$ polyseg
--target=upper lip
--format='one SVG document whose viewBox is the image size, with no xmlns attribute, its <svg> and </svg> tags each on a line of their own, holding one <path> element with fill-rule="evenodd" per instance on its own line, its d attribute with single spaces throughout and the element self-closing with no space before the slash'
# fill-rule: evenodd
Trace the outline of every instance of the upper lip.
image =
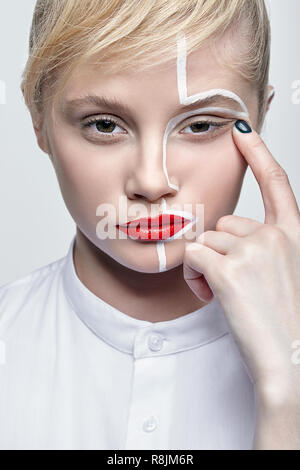
<svg viewBox="0 0 300 470">
<path fill-rule="evenodd" d="M 143 226 L 143 225 L 147 227 L 149 226 L 153 227 L 161 225 L 168 225 L 171 223 L 181 223 L 185 221 L 189 221 L 186 218 L 176 214 L 168 213 L 161 213 L 154 217 L 144 217 L 137 219 L 135 219 L 126 223 L 120 225 L 124 226 L 128 226 L 129 224 L 136 225 L 138 224 Z"/>
</svg>

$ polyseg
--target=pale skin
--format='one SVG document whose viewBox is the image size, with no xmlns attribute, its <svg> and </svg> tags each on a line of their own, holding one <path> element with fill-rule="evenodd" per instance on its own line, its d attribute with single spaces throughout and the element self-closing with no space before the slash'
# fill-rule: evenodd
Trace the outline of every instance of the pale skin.
<svg viewBox="0 0 300 470">
<path fill-rule="evenodd" d="M 216 231 L 206 231 L 193 243 L 187 244 L 184 259 L 184 278 L 199 298 L 210 300 L 214 293 L 221 303 L 238 345 L 243 354 L 255 384 L 259 407 L 258 422 L 254 445 L 254 449 L 300 449 L 300 367 L 291 361 L 292 343 L 300 337 L 300 283 L 299 279 L 300 261 L 300 212 L 286 172 L 273 157 L 260 136 L 255 130 L 248 134 L 241 134 L 234 128 L 232 133 L 234 140 L 250 167 L 259 185 L 265 209 L 265 223 L 234 215 L 227 215 L 220 218 L 216 225 Z"/>
<path fill-rule="evenodd" d="M 131 240 L 116 240 L 100 243 L 95 234 L 95 210 L 100 202 L 109 202 L 117 206 L 119 197 L 125 195 L 129 203 L 136 202 L 143 203 L 150 213 L 151 204 L 159 204 L 164 197 L 168 205 L 203 202 L 205 209 L 205 229 L 213 228 L 221 215 L 232 213 L 238 201 L 243 180 L 247 165 L 234 143 L 230 131 L 235 121 L 234 115 L 227 119 L 227 124 L 210 138 L 206 137 L 197 143 L 187 131 L 191 120 L 185 120 L 169 138 L 167 165 L 170 181 L 180 187 L 177 192 L 169 186 L 163 171 L 162 158 L 162 141 L 166 125 L 173 116 L 178 114 L 179 103 L 177 85 L 176 59 L 167 67 L 155 67 L 146 74 L 142 71 L 111 76 L 107 76 L 91 66 L 85 66 L 68 82 L 63 95 L 63 102 L 78 97 L 82 92 L 110 96 L 116 96 L 133 109 L 130 115 L 111 109 L 92 107 L 75 108 L 65 117 L 58 104 L 54 106 L 54 117 L 50 112 L 50 106 L 46 106 L 44 119 L 41 124 L 34 121 L 39 147 L 49 155 L 56 171 L 65 202 L 77 225 L 77 234 L 74 255 L 74 260 L 79 278 L 94 293 L 123 312 L 136 318 L 155 322 L 173 319 L 195 310 L 206 304 L 193 293 L 183 278 L 182 264 L 185 248 L 185 239 L 177 240 L 165 245 L 168 270 L 160 274 L 155 243 L 143 245 Z M 206 48 L 191 54 L 188 61 L 188 96 L 209 89 L 221 88 L 232 90 L 246 103 L 251 118 L 256 122 L 258 109 L 254 90 L 234 72 L 219 64 Z M 99 115 L 120 116 L 126 134 L 116 143 L 107 145 L 89 141 L 91 133 L 82 135 L 78 129 L 81 116 L 95 116 Z M 223 116 L 208 116 L 201 117 L 225 122 Z M 224 41 L 220 40 L 221 54 L 224 54 Z M 234 104 L 233 109 L 240 112 L 239 106 Z M 185 128 L 186 134 L 179 134 Z M 95 129 L 92 135 L 95 140 Z"/>
<path fill-rule="evenodd" d="M 260 138 L 257 119 L 258 107 L 253 89 L 235 73 L 225 69 L 204 49 L 192 54 L 189 59 L 189 95 L 210 88 L 230 89 L 243 99 L 248 109 L 253 133 L 248 135 L 237 134 L 232 123 L 212 140 L 202 142 L 196 153 L 202 158 L 195 159 L 195 148 L 173 136 L 168 153 L 168 171 L 171 182 L 181 188 L 177 194 L 168 186 L 162 169 L 161 142 L 166 123 L 173 116 L 178 105 L 175 62 L 170 68 L 153 68 L 153 73 L 138 72 L 105 78 L 88 64 L 67 84 L 64 99 L 76 97 L 82 89 L 120 96 L 134 109 L 134 114 L 127 116 L 104 109 L 87 110 L 86 115 L 119 115 L 125 122 L 130 137 L 107 147 L 89 143 L 77 132 L 75 115 L 62 115 L 58 107 L 54 107 L 54 116 L 59 125 L 55 127 L 48 107 L 42 120 L 32 119 L 40 148 L 51 157 L 66 204 L 77 225 L 74 261 L 78 277 L 95 294 L 128 315 L 153 322 L 173 319 L 206 305 L 214 294 L 220 299 L 236 340 L 255 381 L 258 404 L 254 448 L 300 448 L 300 399 L 299 368 L 290 361 L 292 340 L 300 338 L 299 315 L 300 304 L 297 272 L 300 265 L 300 253 L 296 242 L 300 229 L 299 209 L 285 174 Z M 183 203 L 201 201 L 205 204 L 207 215 L 203 242 L 199 239 L 193 244 L 178 240 L 166 245 L 169 270 L 158 273 L 154 246 L 137 245 L 133 240 L 121 245 L 101 245 L 94 236 L 94 210 L 100 198 L 114 202 L 124 192 L 130 201 L 139 200 L 149 205 L 172 198 Z M 266 211 L 265 224 L 231 215 L 237 203 L 244 175 L 249 164 L 261 188 Z M 112 162 L 103 158 L 108 152 L 113 156 Z M 109 182 L 108 192 L 98 190 Z M 184 166 L 181 158 L 183 149 L 185 155 Z M 187 245 L 198 248 L 189 250 Z"/>
</svg>

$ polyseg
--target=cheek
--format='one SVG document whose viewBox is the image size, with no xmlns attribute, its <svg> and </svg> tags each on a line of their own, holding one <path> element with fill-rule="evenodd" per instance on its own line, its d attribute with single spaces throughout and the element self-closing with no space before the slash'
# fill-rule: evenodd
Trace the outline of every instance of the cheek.
<svg viewBox="0 0 300 470">
<path fill-rule="evenodd" d="M 117 170 L 118 166 L 116 160 L 112 154 L 112 146 L 102 146 L 92 145 L 83 141 L 81 142 L 74 140 L 74 135 L 68 135 L 68 132 L 57 129 L 51 136 L 51 148 L 54 159 L 53 162 L 63 198 L 70 212 L 74 218 L 84 218 L 97 223 L 99 219 L 96 215 L 97 206 L 102 203 L 113 203 L 115 194 L 120 188 L 121 171 Z"/>
<path fill-rule="evenodd" d="M 247 167 L 247 163 L 237 148 L 232 138 L 231 131 L 221 137 L 204 144 L 195 144 L 194 147 L 190 145 L 185 148 L 185 163 L 177 174 L 180 175 L 182 188 L 184 188 L 185 200 L 189 200 L 194 203 L 204 204 L 205 219 L 208 221 L 221 216 L 234 210 L 238 200 L 243 180 Z"/>
</svg>

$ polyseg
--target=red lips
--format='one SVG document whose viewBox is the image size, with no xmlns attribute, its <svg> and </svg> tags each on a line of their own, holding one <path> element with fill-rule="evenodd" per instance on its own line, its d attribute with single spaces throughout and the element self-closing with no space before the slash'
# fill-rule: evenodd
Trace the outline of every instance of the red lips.
<svg viewBox="0 0 300 470">
<path fill-rule="evenodd" d="M 123 225 L 117 225 L 117 228 L 136 240 L 151 241 L 157 241 L 166 239 L 172 236 L 182 229 L 190 220 L 174 214 L 162 214 L 153 218 L 140 218 Z"/>
</svg>

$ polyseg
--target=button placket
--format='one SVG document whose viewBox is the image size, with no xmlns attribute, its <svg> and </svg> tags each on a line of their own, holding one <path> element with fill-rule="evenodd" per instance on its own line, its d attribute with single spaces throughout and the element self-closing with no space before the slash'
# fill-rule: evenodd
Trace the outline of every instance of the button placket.
<svg viewBox="0 0 300 470">
<path fill-rule="evenodd" d="M 128 419 L 128 424 L 125 449 L 151 449 L 161 447 L 168 448 L 169 444 L 169 435 L 173 409 L 174 379 L 176 375 L 177 359 L 175 354 L 163 355 L 159 352 L 151 352 L 148 346 L 148 338 L 154 332 L 148 331 L 144 336 L 139 346 L 143 346 L 145 349 L 136 349 L 137 357 L 134 358 L 134 364 L 132 382 L 132 391 Z"/>
</svg>

